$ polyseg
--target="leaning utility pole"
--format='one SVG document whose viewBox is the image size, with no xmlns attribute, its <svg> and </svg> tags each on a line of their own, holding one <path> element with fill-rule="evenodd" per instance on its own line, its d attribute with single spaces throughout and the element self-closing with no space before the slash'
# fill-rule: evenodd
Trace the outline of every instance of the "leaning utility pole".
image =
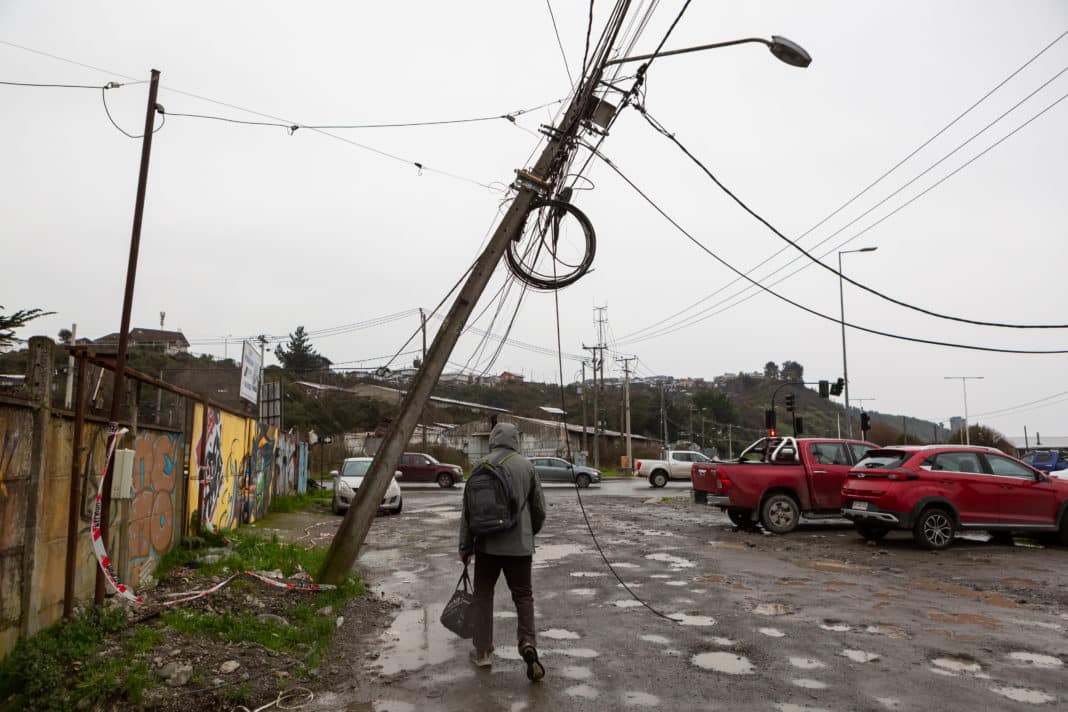
<svg viewBox="0 0 1068 712">
<path fill-rule="evenodd" d="M 425 361 L 427 352 L 426 333 L 426 327 L 427 321 L 424 310 L 420 306 L 419 311 L 421 324 L 422 342 L 422 358 L 420 365 Z M 422 425 L 422 452 L 427 453 L 427 429 L 425 407 L 421 415 Z"/>
<path fill-rule="evenodd" d="M 619 359 L 623 362 L 624 380 L 624 407 L 625 419 L 624 428 L 626 444 L 626 448 L 627 468 L 633 471 L 631 424 L 630 391 L 630 370 L 629 363 L 637 358 L 632 356 Z"/>
<path fill-rule="evenodd" d="M 436 335 L 424 361 L 401 405 L 399 415 L 392 423 L 332 543 L 319 575 L 319 581 L 326 583 L 340 583 L 349 576 L 403 451 L 414 431 L 422 411 L 466 323 L 510 243 L 521 238 L 527 217 L 536 199 L 553 187 L 549 181 L 558 167 L 575 148 L 575 138 L 601 80 L 608 52 L 615 44 L 627 13 L 621 12 L 614 16 L 606 28 L 599 56 L 591 60 L 590 73 L 577 88 L 560 124 L 548 131 L 546 147 L 532 169 L 517 171 L 516 194 L 486 247 L 472 268 Z"/>
<path fill-rule="evenodd" d="M 123 401 L 124 379 L 127 359 L 128 339 L 144 209 L 160 72 L 154 68 L 151 72 L 140 165 L 122 311 L 113 379 L 113 387 L 109 421 L 110 438 L 118 439 L 119 423 Z M 114 459 L 108 465 L 107 482 L 101 482 L 101 500 L 100 529 L 103 542 L 107 547 L 110 524 L 111 487 L 110 482 L 113 475 Z M 105 579 L 103 570 L 98 567 L 96 573 L 94 603 L 98 606 L 103 605 L 105 593 Z"/>
</svg>

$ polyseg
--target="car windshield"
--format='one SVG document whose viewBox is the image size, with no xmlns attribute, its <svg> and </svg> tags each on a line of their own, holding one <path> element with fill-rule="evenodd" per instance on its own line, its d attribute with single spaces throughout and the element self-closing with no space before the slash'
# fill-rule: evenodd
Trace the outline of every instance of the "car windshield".
<svg viewBox="0 0 1068 712">
<path fill-rule="evenodd" d="M 913 453 L 907 451 L 889 450 L 871 450 L 867 454 L 860 462 L 858 462 L 854 469 L 884 469 L 895 468 L 900 466 L 911 457 Z"/>
<path fill-rule="evenodd" d="M 1051 451 L 1037 451 L 1033 453 L 1032 462 L 1035 465 L 1052 464 L 1055 459 L 1054 453 Z"/>
<path fill-rule="evenodd" d="M 440 464 L 440 463 L 436 458 L 431 455 L 427 454 L 424 453 L 423 456 L 427 458 L 429 464 Z"/>
<path fill-rule="evenodd" d="M 708 457 L 700 453 L 696 453 L 694 457 L 696 462 L 712 462 L 711 458 Z"/>
<path fill-rule="evenodd" d="M 343 464 L 340 474 L 341 477 L 363 477 L 367 472 L 371 464 L 371 460 L 346 460 Z"/>
</svg>

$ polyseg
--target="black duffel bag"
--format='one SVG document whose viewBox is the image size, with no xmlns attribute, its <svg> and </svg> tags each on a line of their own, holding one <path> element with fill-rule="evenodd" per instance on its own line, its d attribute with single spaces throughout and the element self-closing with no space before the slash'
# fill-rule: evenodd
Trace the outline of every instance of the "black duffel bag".
<svg viewBox="0 0 1068 712">
<path fill-rule="evenodd" d="M 466 564 L 454 592 L 444 608 L 440 618 L 442 625 L 461 638 L 466 639 L 472 638 L 474 634 L 475 611 L 474 596 Z"/>
</svg>

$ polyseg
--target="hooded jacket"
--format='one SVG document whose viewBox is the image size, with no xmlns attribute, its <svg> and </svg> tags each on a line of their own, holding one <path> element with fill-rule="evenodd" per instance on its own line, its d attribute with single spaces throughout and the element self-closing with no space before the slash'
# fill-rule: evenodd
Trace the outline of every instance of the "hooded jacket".
<svg viewBox="0 0 1068 712">
<path fill-rule="evenodd" d="M 540 530 L 545 520 L 545 503 L 541 486 L 533 466 L 528 459 L 519 453 L 519 437 L 517 427 L 513 423 L 501 422 L 494 426 L 489 439 L 490 452 L 486 459 L 495 463 L 512 454 L 501 466 L 511 478 L 513 492 L 521 512 L 516 526 L 511 529 L 475 539 L 469 528 L 465 511 L 461 516 L 459 538 L 459 550 L 461 554 L 480 552 L 503 556 L 532 556 L 534 552 L 534 537 Z"/>
</svg>

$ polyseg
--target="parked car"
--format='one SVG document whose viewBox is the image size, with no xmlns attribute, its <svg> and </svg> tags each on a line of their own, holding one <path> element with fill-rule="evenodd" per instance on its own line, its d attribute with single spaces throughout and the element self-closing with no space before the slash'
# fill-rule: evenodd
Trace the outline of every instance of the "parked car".
<svg viewBox="0 0 1068 712">
<path fill-rule="evenodd" d="M 561 458 L 556 457 L 539 456 L 529 458 L 540 480 L 544 483 L 572 483 L 584 489 L 592 484 L 600 483 L 602 479 L 600 471 L 594 468 L 575 465 Z"/>
<path fill-rule="evenodd" d="M 348 509 L 365 476 L 374 458 L 366 457 L 345 458 L 342 463 L 341 468 L 334 480 L 334 490 L 332 504 L 332 511 L 336 514 L 340 514 Z M 402 477 L 401 471 L 396 471 L 389 485 L 386 493 L 380 505 L 379 510 L 391 514 L 399 514 L 402 510 L 403 503 L 401 491 L 396 478 Z"/>
<path fill-rule="evenodd" d="M 463 482 L 463 469 L 459 466 L 440 462 L 429 454 L 407 452 L 402 455 L 398 468 L 403 474 L 406 482 L 425 483 L 435 482 L 442 488 L 448 488 L 459 482 Z"/>
<path fill-rule="evenodd" d="M 850 472 L 843 489 L 844 507 L 841 514 L 853 521 L 860 535 L 870 540 L 882 539 L 891 529 L 911 530 L 916 543 L 926 549 L 943 549 L 950 544 L 956 532 L 971 529 L 986 530 L 994 534 L 1011 534 L 1015 532 L 1050 532 L 1058 534 L 1061 543 L 1068 544 L 1068 481 L 1054 478 L 996 449 L 976 446 L 930 445 L 926 446 L 901 446 L 874 450 Z"/>
<path fill-rule="evenodd" d="M 810 519 L 839 518 L 843 504 L 842 486 L 850 469 L 878 445 L 858 440 L 780 437 L 766 437 L 756 441 L 743 451 L 735 463 L 694 463 L 691 474 L 696 502 L 704 498 L 707 503 L 722 508 L 735 525 L 744 528 L 755 528 L 758 522 L 770 533 L 784 534 L 794 530 L 803 516 Z"/>
<path fill-rule="evenodd" d="M 1061 449 L 1059 450 L 1037 450 L 1029 453 L 1021 458 L 1022 461 L 1034 468 L 1049 473 L 1058 472 L 1064 470 L 1068 470 L 1068 450 Z"/>
<path fill-rule="evenodd" d="M 649 481 L 651 486 L 658 488 L 665 487 L 670 479 L 689 479 L 692 466 L 696 463 L 711 463 L 712 459 L 697 451 L 669 450 L 662 452 L 663 459 L 641 459 L 636 461 L 636 474 L 640 477 L 646 477 Z"/>
</svg>

